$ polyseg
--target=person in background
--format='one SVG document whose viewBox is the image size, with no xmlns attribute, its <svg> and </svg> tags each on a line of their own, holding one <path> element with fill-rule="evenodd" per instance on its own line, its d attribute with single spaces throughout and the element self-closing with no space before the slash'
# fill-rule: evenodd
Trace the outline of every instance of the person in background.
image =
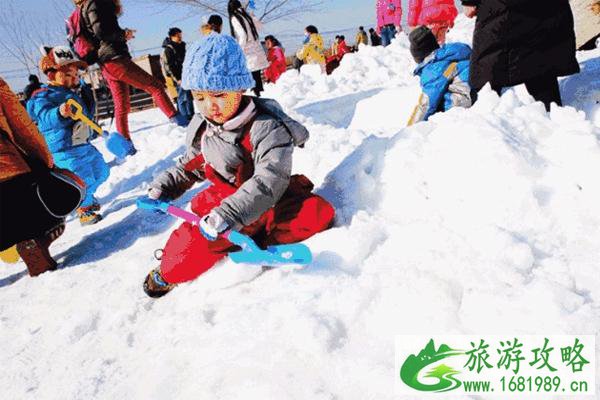
<svg viewBox="0 0 600 400">
<path fill-rule="evenodd" d="M 211 15 L 205 19 L 207 20 L 203 19 L 200 30 L 203 35 L 207 35 L 212 32 L 219 33 L 219 35 L 222 31 L 223 19 L 218 15 Z"/>
<path fill-rule="evenodd" d="M 312 25 L 310 25 L 305 28 L 305 43 L 302 48 L 300 48 L 296 54 L 297 58 L 306 64 L 319 64 L 324 72 L 326 62 L 324 54 L 323 40 L 316 27 Z"/>
<path fill-rule="evenodd" d="M 44 272 L 56 269 L 57 263 L 51 256 L 48 249 L 51 243 L 63 233 L 65 228 L 64 219 L 52 216 L 41 201 L 36 190 L 36 178 L 24 156 L 41 164 L 46 168 L 54 168 L 53 158 L 43 137 L 6 82 L 0 77 L 0 220 L 2 224 L 0 230 L 0 252 L 15 246 L 26 265 L 30 276 L 36 276 Z"/>
<path fill-rule="evenodd" d="M 454 21 L 458 13 L 454 0 L 409 0 L 408 26 L 413 29 L 417 26 L 423 25 L 429 27 L 436 37 L 439 44 L 444 45 L 446 38 L 446 34 L 450 28 L 454 27 Z"/>
<path fill-rule="evenodd" d="M 469 59 L 471 55 L 471 49 L 468 45 L 461 43 L 454 43 L 446 44 L 440 47 L 432 31 L 427 26 L 420 26 L 413 30 L 409 36 L 411 54 L 418 64 L 413 74 L 419 76 L 422 90 L 418 103 L 408 123 L 409 126 L 417 122 L 425 120 L 438 111 L 446 111 L 453 107 L 457 106 L 466 108 L 471 106 L 470 88 L 468 83 L 469 77 Z"/>
<path fill-rule="evenodd" d="M 339 35 L 336 35 L 334 40 L 331 46 L 331 56 L 336 56 L 338 51 L 338 49 Z"/>
<path fill-rule="evenodd" d="M 341 35 L 336 37 L 336 50 L 337 48 L 336 54 L 332 55 L 327 58 L 326 65 L 326 73 L 329 75 L 339 66 L 341 61 L 345 54 L 350 53 L 351 49 L 347 45 L 345 41 L 345 35 Z"/>
<path fill-rule="evenodd" d="M 372 46 L 381 46 L 382 42 L 381 38 L 373 28 L 371 28 L 370 27 L 369 32 L 371 43 Z"/>
<path fill-rule="evenodd" d="M 562 104 L 557 77 L 578 73 L 580 69 L 576 56 L 576 45 L 573 14 L 568 0 L 557 0 L 549 1 L 533 0 L 513 2 L 502 0 L 462 0 L 463 9 L 466 16 L 471 18 L 476 17 L 470 71 L 470 84 L 474 92 L 472 97 L 476 99 L 476 94 L 486 83 L 490 83 L 493 90 L 500 94 L 503 88 L 524 84 L 534 99 L 543 102 L 549 112 L 551 103 Z"/>
<path fill-rule="evenodd" d="M 82 31 L 92 38 L 95 45 L 96 61 L 100 67 L 102 74 L 108 85 L 112 94 L 114 105 L 114 113 L 117 131 L 127 139 L 131 140 L 129 128 L 128 117 L 130 110 L 130 85 L 151 94 L 154 102 L 171 122 L 181 126 L 186 126 L 188 122 L 184 116 L 176 111 L 170 99 L 166 93 L 162 82 L 145 71 L 132 61 L 127 42 L 135 38 L 135 31 L 130 29 L 123 29 L 119 26 L 118 17 L 122 14 L 123 10 L 120 0 L 73 0 L 74 4 L 80 9 Z M 135 147 L 131 144 L 130 154 L 135 154 Z"/>
<path fill-rule="evenodd" d="M 247 61 L 248 66 L 256 83 L 253 90 L 257 98 L 263 90 L 261 71 L 269 67 L 265 52 L 259 40 L 259 36 L 255 21 L 246 11 L 239 0 L 229 0 L 228 5 L 228 9 L 231 33 L 243 50 Z"/>
<path fill-rule="evenodd" d="M 377 32 L 381 37 L 383 46 L 388 46 L 397 33 L 401 31 L 401 21 L 402 15 L 401 0 L 377 0 L 376 6 L 377 20 Z"/>
<path fill-rule="evenodd" d="M 38 75 L 33 75 L 33 74 L 28 76 L 29 84 L 24 88 L 23 93 L 23 94 L 25 102 L 27 102 L 30 98 L 33 92 L 37 90 L 41 87 L 41 84 L 38 77 L 36 76 Z"/>
<path fill-rule="evenodd" d="M 268 50 L 267 58 L 271 65 L 264 71 L 266 81 L 272 83 L 276 83 L 279 78 L 287 69 L 287 65 L 284 50 L 282 47 L 280 42 L 272 35 L 265 36 L 265 44 Z"/>
<path fill-rule="evenodd" d="M 177 102 L 179 113 L 183 115 L 189 123 L 194 114 L 193 98 L 190 92 L 181 88 L 181 81 L 182 67 L 186 52 L 186 44 L 183 40 L 182 31 L 178 27 L 169 28 L 168 35 L 164 40 L 162 46 L 164 50 L 161 56 L 161 61 L 165 75 L 173 80 L 177 91 Z"/>
<path fill-rule="evenodd" d="M 360 44 L 368 45 L 369 44 L 368 37 L 367 33 L 365 31 L 363 26 L 360 26 L 355 38 L 355 48 L 358 50 Z"/>
</svg>

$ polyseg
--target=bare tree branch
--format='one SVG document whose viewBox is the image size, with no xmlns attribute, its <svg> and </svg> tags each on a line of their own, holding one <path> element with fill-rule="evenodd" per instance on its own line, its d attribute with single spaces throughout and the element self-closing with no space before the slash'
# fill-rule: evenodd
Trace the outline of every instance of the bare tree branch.
<svg viewBox="0 0 600 400">
<path fill-rule="evenodd" d="M 257 8 L 256 17 L 263 22 L 271 22 L 280 19 L 292 19 L 302 14 L 310 12 L 319 11 L 326 0 L 264 0 L 262 1 L 257 1 Z M 227 17 L 227 0 L 149 0 L 154 2 L 172 6 L 180 6 L 188 8 L 192 10 L 199 10 L 205 13 L 212 13 Z M 148 2 L 148 0 L 138 0 L 141 1 Z"/>
<path fill-rule="evenodd" d="M 57 44 L 65 42 L 64 20 L 70 11 L 64 6 L 64 2 L 53 0 L 53 15 L 41 15 L 17 9 L 13 1 L 7 1 L 0 9 L 0 48 L 4 55 L 14 59 L 30 73 L 37 70 L 38 61 L 40 57 L 39 46 L 43 44 Z"/>
</svg>

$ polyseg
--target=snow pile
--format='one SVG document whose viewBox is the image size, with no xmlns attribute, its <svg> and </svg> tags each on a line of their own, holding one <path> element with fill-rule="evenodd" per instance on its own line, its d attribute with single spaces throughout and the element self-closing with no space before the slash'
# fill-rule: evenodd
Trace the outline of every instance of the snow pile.
<svg viewBox="0 0 600 400">
<path fill-rule="evenodd" d="M 581 54 L 585 75 L 567 78 L 561 83 L 566 102 L 580 107 L 554 108 L 549 114 L 521 88 L 508 90 L 501 99 L 487 88 L 471 110 L 455 109 L 409 128 L 404 127 L 419 91 L 404 35 L 387 49 L 366 47 L 344 59 L 340 68 L 328 78 L 310 69 L 285 74 L 281 82 L 267 90 L 308 127 L 313 135 L 306 148 L 295 153 L 295 170 L 308 175 L 337 210 L 337 226 L 307 241 L 316 261 L 306 269 L 280 268 L 261 275 L 255 268 L 224 261 L 197 280 L 156 301 L 145 297 L 140 286 L 147 272 L 157 264 L 152 253 L 164 245 L 176 220 L 135 210 L 135 198 L 144 194 L 149 181 L 183 151 L 184 132 L 165 123 L 157 110 L 132 115 L 132 134 L 140 152 L 122 165 L 113 167 L 109 182 L 99 193 L 106 218 L 100 224 L 82 228 L 73 220 L 52 249 L 65 268 L 33 279 L 23 277 L 24 264 L 0 268 L 0 330 L 3 398 L 18 399 L 160 399 L 164 398 L 237 399 L 393 399 L 395 334 L 472 333 L 511 334 L 599 333 L 600 329 L 600 247 L 600 147 L 598 143 L 597 105 L 583 87 L 599 87 L 598 74 L 593 73 L 600 51 Z M 459 19 L 456 37 L 469 37 L 469 21 Z M 186 205 L 197 188 L 176 203 Z"/>
</svg>

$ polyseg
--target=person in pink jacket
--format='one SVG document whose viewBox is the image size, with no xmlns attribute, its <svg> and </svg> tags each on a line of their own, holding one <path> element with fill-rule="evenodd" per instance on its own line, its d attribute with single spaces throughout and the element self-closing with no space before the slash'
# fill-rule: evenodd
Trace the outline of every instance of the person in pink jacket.
<svg viewBox="0 0 600 400">
<path fill-rule="evenodd" d="M 411 29 L 423 25 L 429 27 L 435 36 L 440 45 L 444 45 L 446 34 L 449 29 L 453 27 L 455 19 L 458 13 L 454 0 L 410 0 L 409 5 L 408 24 Z"/>
<path fill-rule="evenodd" d="M 401 0 L 377 0 L 376 6 L 377 8 L 377 32 L 381 37 L 383 46 L 389 45 L 396 34 L 396 32 L 401 31 L 401 21 L 402 15 Z"/>
</svg>

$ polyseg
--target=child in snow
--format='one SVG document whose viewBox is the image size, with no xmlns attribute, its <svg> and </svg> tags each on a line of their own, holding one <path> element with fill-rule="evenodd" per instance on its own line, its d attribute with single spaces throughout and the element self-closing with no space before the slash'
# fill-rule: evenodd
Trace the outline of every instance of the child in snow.
<svg viewBox="0 0 600 400">
<path fill-rule="evenodd" d="M 409 126 L 417 122 L 425 120 L 438 111 L 445 111 L 455 106 L 470 107 L 472 103 L 470 95 L 470 87 L 468 83 L 469 75 L 469 61 L 471 53 L 471 49 L 468 45 L 460 43 L 453 43 L 445 44 L 441 48 L 431 30 L 425 26 L 421 26 L 412 31 L 409 36 L 411 53 L 418 64 L 414 74 L 420 77 L 422 93 L 408 124 Z"/>
<path fill-rule="evenodd" d="M 321 65 L 322 69 L 325 70 L 325 61 L 323 39 L 315 26 L 310 25 L 305 28 L 305 33 L 306 39 L 304 45 L 300 48 L 296 54 L 297 59 L 301 61 L 305 64 L 317 64 Z"/>
<path fill-rule="evenodd" d="M 291 176 L 292 154 L 295 146 L 302 146 L 308 138 L 308 132 L 303 126 L 286 115 L 275 101 L 242 95 L 255 84 L 240 47 L 233 38 L 223 35 L 209 35 L 193 45 L 188 52 L 184 65 L 182 85 L 193 93 L 200 111 L 188 126 L 187 150 L 177 165 L 162 173 L 151 185 L 149 198 L 170 200 L 177 198 L 199 181 L 208 180 L 213 184 L 195 196 L 191 203 L 192 211 L 201 217 L 200 228 L 185 222 L 172 233 L 164 249 L 160 267 L 150 272 L 144 283 L 144 290 L 150 297 L 160 297 L 172 289 L 175 284 L 192 280 L 208 270 L 236 247 L 219 235 L 230 229 L 238 230 L 252 237 L 261 246 L 302 241 L 328 228 L 333 222 L 334 209 L 326 200 L 312 193 L 313 184 L 303 175 Z"/>
<path fill-rule="evenodd" d="M 327 58 L 326 65 L 326 73 L 329 75 L 339 66 L 342 59 L 346 54 L 351 52 L 351 49 L 347 45 L 345 41 L 345 36 L 341 35 L 336 37 L 335 41 L 336 45 L 336 53 Z"/>
<path fill-rule="evenodd" d="M 287 69 L 287 64 L 284 52 L 280 42 L 272 35 L 265 36 L 265 44 L 268 50 L 267 58 L 271 65 L 264 71 L 265 78 L 267 82 L 275 83 L 279 78 Z"/>
<path fill-rule="evenodd" d="M 446 38 L 446 34 L 450 28 L 454 27 L 454 21 L 458 15 L 458 11 L 454 0 L 410 0 L 409 4 L 408 25 L 412 28 L 422 25 L 429 27 L 440 45 L 444 45 Z"/>
<path fill-rule="evenodd" d="M 84 62 L 77 59 L 69 47 L 62 46 L 52 48 L 44 47 L 45 54 L 40 61 L 40 69 L 48 78 L 48 84 L 43 86 L 33 94 L 27 105 L 27 110 L 32 119 L 38 124 L 39 129 L 45 138 L 56 166 L 72 171 L 84 181 L 87 187 L 86 196 L 77 212 L 81 225 L 94 224 L 101 220 L 101 216 L 96 212 L 100 210 L 100 205 L 94 195 L 99 186 L 106 181 L 109 175 L 109 168 L 100 153 L 90 142 L 92 136 L 91 131 L 86 125 L 79 121 L 75 121 L 71 118 L 73 114 L 71 107 L 66 104 L 69 99 L 73 99 L 82 106 L 86 116 L 92 120 L 93 116 L 87 108 L 84 102 L 73 90 L 79 83 L 78 70 L 87 66 Z"/>
</svg>

